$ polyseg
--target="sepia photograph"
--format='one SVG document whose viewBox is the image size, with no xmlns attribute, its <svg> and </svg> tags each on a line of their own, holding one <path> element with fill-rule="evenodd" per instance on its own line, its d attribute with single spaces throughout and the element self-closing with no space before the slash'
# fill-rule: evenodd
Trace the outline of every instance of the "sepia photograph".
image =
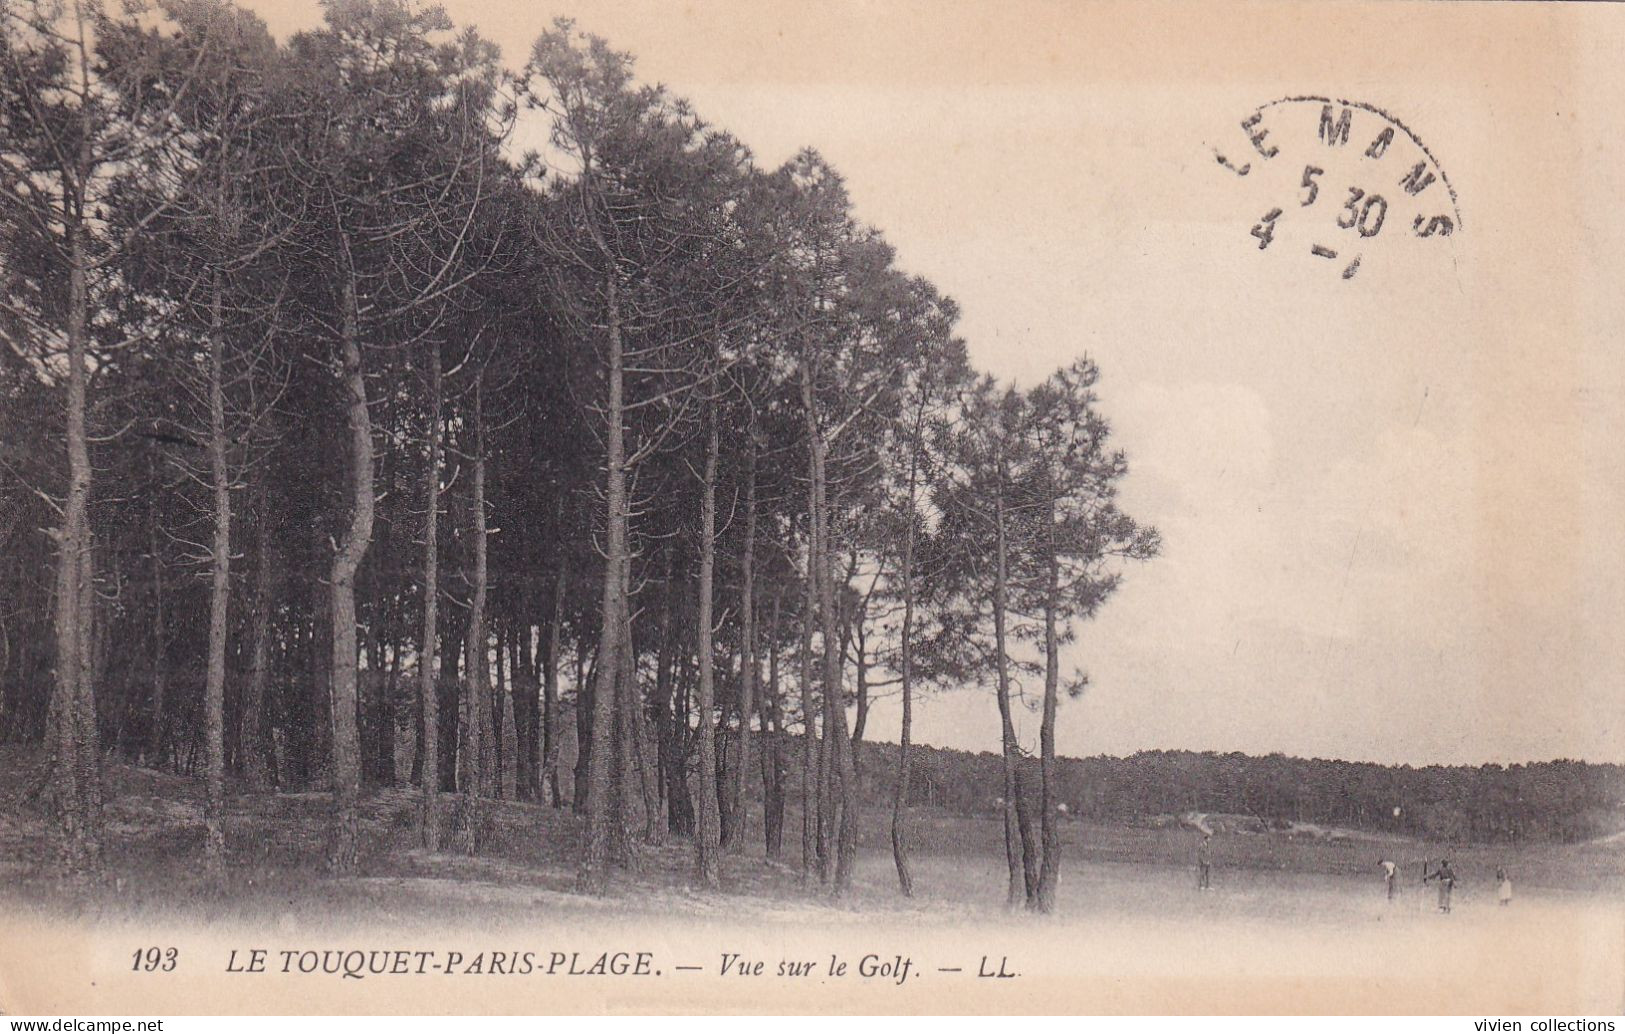
<svg viewBox="0 0 1625 1034">
<path fill-rule="evenodd" d="M 1625 1013 L 1625 142 L 1625 10 L 1614 5 L 983 0 L 0 0 L 0 1013 L 16 1016 L 887 1014 L 1601 1016 Z"/>
</svg>

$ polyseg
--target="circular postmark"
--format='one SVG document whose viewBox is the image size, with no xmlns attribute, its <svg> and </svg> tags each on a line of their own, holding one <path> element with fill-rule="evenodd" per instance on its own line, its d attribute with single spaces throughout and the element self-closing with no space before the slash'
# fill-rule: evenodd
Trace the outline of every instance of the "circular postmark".
<svg viewBox="0 0 1625 1034">
<path fill-rule="evenodd" d="M 1218 168 L 1249 185 L 1256 207 L 1249 233 L 1258 250 L 1275 249 L 1300 252 L 1308 262 L 1322 263 L 1345 281 L 1354 278 L 1364 261 L 1390 246 L 1396 237 L 1435 245 L 1463 228 L 1457 194 L 1435 156 L 1410 127 L 1382 108 L 1363 102 L 1317 96 L 1292 96 L 1269 101 L 1238 120 L 1239 137 L 1212 148 Z"/>
</svg>

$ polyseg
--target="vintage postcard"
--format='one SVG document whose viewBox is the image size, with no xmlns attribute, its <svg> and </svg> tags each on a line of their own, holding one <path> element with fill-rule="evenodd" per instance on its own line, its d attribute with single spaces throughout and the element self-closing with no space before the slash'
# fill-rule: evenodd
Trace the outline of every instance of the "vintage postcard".
<svg viewBox="0 0 1625 1034">
<path fill-rule="evenodd" d="M 1560 4 L 526 0 L 0 0 L 0 1012 L 12 1015 L 733 1013 L 1402 1014 L 1597 1016 L 1625 1011 L 1625 400 L 1625 8 Z"/>
</svg>

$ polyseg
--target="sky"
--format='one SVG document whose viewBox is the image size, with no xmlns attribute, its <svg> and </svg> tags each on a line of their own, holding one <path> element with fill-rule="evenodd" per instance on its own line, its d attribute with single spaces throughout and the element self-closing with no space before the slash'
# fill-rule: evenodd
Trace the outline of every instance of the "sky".
<svg viewBox="0 0 1625 1034">
<path fill-rule="evenodd" d="M 1505 763 L 1565 757 L 1625 762 L 1625 259 L 1625 144 L 1620 137 L 1622 20 L 1580 8 L 1543 5 L 1136 5 L 948 0 L 777 2 L 610 0 L 449 0 L 454 21 L 477 26 L 516 66 L 556 15 L 637 55 L 640 78 L 664 83 L 773 166 L 810 144 L 842 171 L 860 218 L 883 229 L 905 269 L 928 277 L 962 306 L 961 332 L 978 367 L 1025 385 L 1086 352 L 1102 367 L 1101 407 L 1132 464 L 1121 505 L 1163 533 L 1163 556 L 1129 570 L 1121 590 L 1062 657 L 1092 678 L 1087 694 L 1062 706 L 1057 749 L 1070 755 L 1180 749 L 1282 753 L 1395 763 Z M 996 751 L 999 723 L 989 692 L 975 688 L 934 693 L 916 709 L 916 742 Z M 1266 104 L 1304 95 L 1360 102 L 1346 145 L 1320 139 L 1320 102 Z M 308 0 L 250 2 L 279 35 L 318 23 L 319 8 Z M 877 702 L 871 736 L 895 736 L 897 705 Z M 1412 197 L 1399 182 L 1418 161 L 1436 180 Z M 1450 217 L 1454 233 L 1417 237 L 1414 218 Z M 1365 153 L 1392 119 L 1404 127 L 1376 158 Z M 1036 749 L 1036 715 L 1022 715 L 1021 739 Z"/>
</svg>

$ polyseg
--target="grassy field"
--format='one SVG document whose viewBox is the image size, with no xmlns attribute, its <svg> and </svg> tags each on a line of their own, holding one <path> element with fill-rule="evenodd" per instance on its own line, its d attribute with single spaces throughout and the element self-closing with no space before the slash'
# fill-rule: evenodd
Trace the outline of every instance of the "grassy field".
<svg viewBox="0 0 1625 1034">
<path fill-rule="evenodd" d="M 1418 881 L 1421 860 L 1450 857 L 1459 876 L 1455 898 L 1459 908 L 1494 900 L 1494 870 L 1504 866 L 1514 878 L 1517 897 L 1577 896 L 1625 901 L 1625 844 L 1501 846 L 1432 843 L 1360 833 L 1338 837 L 1277 833 L 1221 833 L 1214 838 L 1215 891 L 1243 896 L 1260 915 L 1298 911 L 1302 894 L 1322 885 L 1337 886 L 1337 901 L 1370 902 L 1384 897 L 1378 859 L 1391 858 L 1403 864 L 1402 898 L 1409 901 L 1424 893 Z M 361 878 L 456 882 L 494 879 L 570 895 L 580 824 L 568 811 L 513 801 L 490 802 L 491 832 L 478 857 L 421 851 L 415 840 L 416 793 L 394 788 L 364 796 Z M 107 823 L 112 894 L 133 906 L 218 898 L 199 878 L 202 839 L 201 788 L 196 780 L 123 764 L 108 768 Z M 328 795 L 310 793 L 234 797 L 226 821 L 230 899 L 247 908 L 267 894 L 285 904 L 289 886 L 319 900 L 329 880 L 318 879 L 327 833 Z M 1182 909 L 1194 888 L 1195 831 L 1178 822 L 1106 826 L 1066 820 L 1062 825 L 1067 906 L 1111 909 L 1111 897 L 1090 898 L 1101 872 L 1157 890 L 1131 898 L 1137 911 L 1163 901 Z M 915 808 L 910 826 L 919 898 L 963 908 L 1002 911 L 1004 880 L 1002 825 L 995 816 L 972 818 L 935 809 Z M 49 821 L 32 792 L 40 784 L 39 751 L 8 745 L 0 756 L 0 884 L 43 901 L 58 893 L 50 865 Z M 735 898 L 817 898 L 799 879 L 800 813 L 793 805 L 787 815 L 782 864 L 764 859 L 758 809 L 751 812 L 751 834 L 743 850 L 724 859 L 724 890 Z M 888 907 L 897 898 L 890 855 L 889 812 L 876 808 L 864 814 L 860 845 L 864 861 L 856 897 L 864 907 Z M 621 875 L 618 890 L 635 900 L 657 890 L 683 891 L 687 888 L 690 850 L 685 840 L 640 847 L 639 871 Z M 425 894 L 424 907 L 434 911 L 433 894 Z"/>
<path fill-rule="evenodd" d="M 23 921 L 47 924 L 66 911 L 102 925 L 275 932 L 283 937 L 383 929 L 422 937 L 446 930 L 511 935 L 636 936 L 704 960 L 741 946 L 767 956 L 784 956 L 811 942 L 823 952 L 858 943 L 900 953 L 928 951 L 972 969 L 989 957 L 1021 970 L 1021 1003 L 986 980 L 961 1009 L 1051 1007 L 1063 1011 L 1617 1012 L 1625 1007 L 1625 849 L 1616 844 L 1499 847 L 1225 832 L 1215 836 L 1213 890 L 1198 893 L 1192 861 L 1196 835 L 1182 826 L 1109 827 L 1067 822 L 1059 914 L 1047 917 L 1006 913 L 1000 823 L 919 809 L 914 812 L 916 897 L 897 895 L 884 812 L 865 815 L 860 867 L 853 895 L 836 904 L 799 876 L 799 814 L 788 816 L 785 865 L 763 859 L 757 815 L 748 849 L 725 860 L 723 893 L 700 893 L 689 888 L 690 850 L 686 841 L 641 849 L 638 872 L 617 875 L 609 901 L 577 895 L 573 887 L 578 821 L 567 812 L 512 801 L 492 804 L 492 834 L 479 857 L 424 852 L 414 844 L 415 794 L 398 789 L 366 796 L 361 872 L 338 880 L 321 871 L 329 800 L 319 793 L 235 799 L 226 824 L 230 862 L 224 887 L 201 879 L 201 802 L 196 782 L 123 765 L 109 769 L 109 881 L 89 891 L 67 892 L 50 876 L 49 822 L 28 795 L 38 781 L 38 754 L 12 747 L 0 749 L 0 887 L 8 910 Z M 1433 886 L 1418 883 L 1419 860 L 1449 854 L 1460 876 L 1451 916 L 1435 914 Z M 858 993 L 841 1008 L 948 1008 L 948 999 L 922 998 L 917 982 L 872 1001 Z M 1377 861 L 1387 855 L 1408 866 L 1398 901 L 1387 902 Z M 1495 867 L 1511 871 L 1517 894 L 1510 908 L 1495 904 Z"/>
</svg>

